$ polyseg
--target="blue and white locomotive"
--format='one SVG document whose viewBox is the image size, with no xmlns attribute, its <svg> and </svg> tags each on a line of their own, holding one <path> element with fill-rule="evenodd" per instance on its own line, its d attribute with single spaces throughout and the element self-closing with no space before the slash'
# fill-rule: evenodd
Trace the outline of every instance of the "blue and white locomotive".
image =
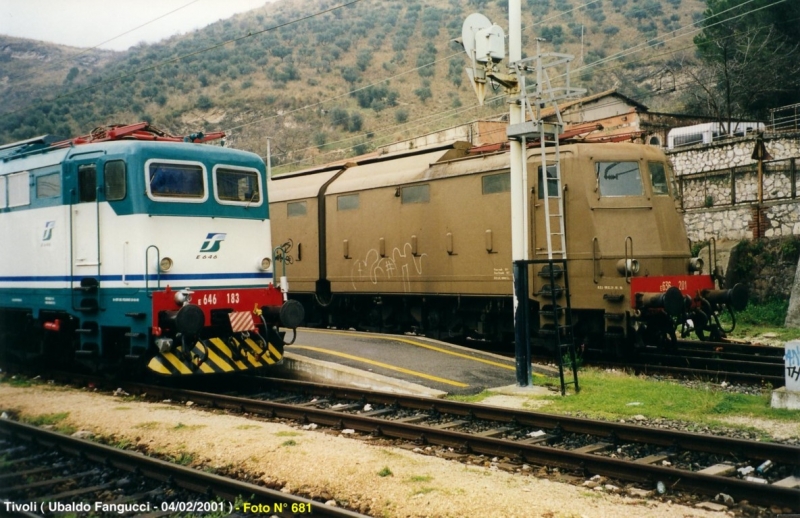
<svg viewBox="0 0 800 518">
<path fill-rule="evenodd" d="M 0 361 L 39 360 L 59 365 L 76 362 L 100 372 L 122 366 L 169 376 L 238 372 L 264 368 L 282 361 L 284 341 L 278 326 L 295 329 L 303 318 L 301 305 L 289 301 L 273 283 L 273 264 L 265 164 L 256 154 L 200 143 L 223 135 L 173 137 L 142 123 L 98 129 L 88 136 L 57 143 L 44 136 L 0 147 Z"/>
</svg>

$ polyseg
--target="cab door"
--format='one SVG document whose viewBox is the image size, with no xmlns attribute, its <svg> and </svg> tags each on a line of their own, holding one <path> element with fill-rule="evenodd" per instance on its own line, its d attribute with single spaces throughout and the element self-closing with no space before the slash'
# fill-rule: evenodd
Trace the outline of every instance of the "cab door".
<svg viewBox="0 0 800 518">
<path fill-rule="evenodd" d="M 70 193 L 72 265 L 73 287 L 80 287 L 81 279 L 88 278 L 94 278 L 99 285 L 101 262 L 99 236 L 99 202 L 98 198 L 99 184 L 98 166 L 95 160 L 78 160 L 70 164 L 70 175 L 72 179 L 72 187 Z"/>
</svg>

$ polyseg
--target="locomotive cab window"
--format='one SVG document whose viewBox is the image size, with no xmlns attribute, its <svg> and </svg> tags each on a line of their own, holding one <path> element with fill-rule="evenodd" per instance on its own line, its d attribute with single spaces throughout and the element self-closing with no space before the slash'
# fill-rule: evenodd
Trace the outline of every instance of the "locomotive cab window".
<svg viewBox="0 0 800 518">
<path fill-rule="evenodd" d="M 260 178 L 257 170 L 226 167 L 216 167 L 214 172 L 215 197 L 220 204 L 252 206 L 254 207 L 262 205 Z"/>
<path fill-rule="evenodd" d="M 482 195 L 506 192 L 510 192 L 510 173 L 508 172 L 488 175 L 482 177 Z"/>
<path fill-rule="evenodd" d="M 547 196 L 551 198 L 559 196 L 558 195 L 557 169 L 555 165 L 548 165 L 546 174 L 547 178 Z M 544 199 L 544 187 L 543 168 L 540 164 L 538 167 L 538 199 Z"/>
<path fill-rule="evenodd" d="M 669 195 L 669 190 L 664 162 L 649 162 L 648 165 L 652 187 L 653 195 Z"/>
<path fill-rule="evenodd" d="M 60 173 L 56 173 L 36 177 L 36 197 L 40 199 L 43 198 L 51 198 L 58 197 L 61 193 L 61 178 Z"/>
<path fill-rule="evenodd" d="M 106 201 L 118 201 L 124 199 L 126 195 L 126 165 L 124 161 L 120 160 L 115 160 L 106 163 L 104 167 L 104 190 Z"/>
<path fill-rule="evenodd" d="M 187 202 L 201 202 L 207 199 L 205 168 L 201 164 L 170 161 L 166 160 L 151 160 L 146 163 L 145 169 L 147 176 L 147 193 L 152 199 L 160 201 Z"/>
<path fill-rule="evenodd" d="M 96 201 L 96 166 L 93 164 L 86 164 L 78 166 L 79 200 L 81 202 L 92 202 Z"/>
<path fill-rule="evenodd" d="M 641 175 L 638 162 L 630 161 L 624 162 L 596 162 L 596 172 L 597 182 L 601 196 L 607 197 L 630 196 L 639 196 L 643 195 L 643 187 Z"/>
<path fill-rule="evenodd" d="M 403 187 L 401 190 L 401 204 L 416 203 L 426 203 L 430 201 L 430 193 L 428 184 L 424 184 L 422 185 L 418 185 Z"/>
</svg>

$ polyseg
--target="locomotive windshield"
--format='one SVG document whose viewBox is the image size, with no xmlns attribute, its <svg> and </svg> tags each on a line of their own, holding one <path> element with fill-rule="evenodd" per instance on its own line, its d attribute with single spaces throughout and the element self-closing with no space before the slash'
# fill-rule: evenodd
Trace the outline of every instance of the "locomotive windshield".
<svg viewBox="0 0 800 518">
<path fill-rule="evenodd" d="M 204 168 L 194 164 L 154 162 L 149 162 L 148 167 L 149 191 L 155 197 L 184 198 L 205 198 Z"/>
<path fill-rule="evenodd" d="M 243 203 L 249 205 L 259 205 L 261 198 L 258 172 L 253 170 L 242 170 L 219 167 L 214 172 L 216 195 L 218 200 L 223 203 L 229 202 L 238 203 Z"/>
<path fill-rule="evenodd" d="M 638 162 L 632 161 L 624 162 L 596 162 L 596 172 L 597 180 L 601 196 L 641 196 L 643 193 L 643 187 L 641 175 Z"/>
</svg>

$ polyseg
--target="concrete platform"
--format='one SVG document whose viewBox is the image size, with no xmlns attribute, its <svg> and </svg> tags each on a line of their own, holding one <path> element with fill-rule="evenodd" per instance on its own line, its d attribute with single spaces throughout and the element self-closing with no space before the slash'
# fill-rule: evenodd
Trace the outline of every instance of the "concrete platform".
<svg viewBox="0 0 800 518">
<path fill-rule="evenodd" d="M 388 335 L 337 330 L 309 329 L 298 329 L 298 335 L 294 344 L 286 347 L 284 365 L 269 375 L 274 376 L 378 390 L 395 390 L 399 392 L 439 397 L 448 394 L 473 394 L 488 389 L 508 394 L 529 395 L 548 393 L 543 387 L 517 387 L 515 359 L 442 342 L 424 337 L 403 335 Z M 534 365 L 534 376 L 558 376 L 557 369 Z"/>
</svg>

